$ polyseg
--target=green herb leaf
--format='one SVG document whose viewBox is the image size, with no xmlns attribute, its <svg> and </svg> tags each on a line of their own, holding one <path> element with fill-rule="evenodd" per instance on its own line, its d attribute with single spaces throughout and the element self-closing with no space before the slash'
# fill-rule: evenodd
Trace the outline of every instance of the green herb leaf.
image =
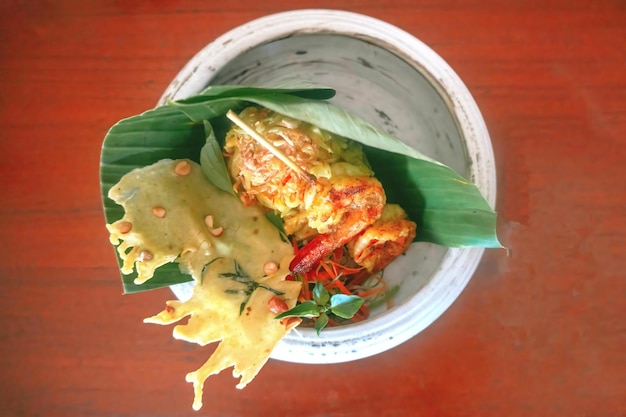
<svg viewBox="0 0 626 417">
<path fill-rule="evenodd" d="M 348 319 L 352 318 L 362 305 L 364 301 L 363 299 L 355 295 L 336 294 L 331 297 L 330 302 L 330 311 L 334 314 L 340 317 Z"/>
<path fill-rule="evenodd" d="M 234 194 L 231 180 L 223 157 L 223 153 L 220 145 L 217 140 L 211 123 L 205 120 L 204 125 L 206 141 L 200 152 L 200 160 L 201 168 L 205 176 L 218 188 L 229 193 Z"/>
<path fill-rule="evenodd" d="M 320 306 L 326 306 L 330 299 L 330 295 L 328 291 L 320 281 L 317 281 L 312 292 L 313 296 L 313 300 Z"/>
<path fill-rule="evenodd" d="M 284 223 L 281 216 L 275 212 L 271 211 L 265 214 L 265 216 L 271 224 L 277 228 L 280 235 L 281 240 L 285 242 L 289 242 L 289 238 L 284 228 Z"/>
<path fill-rule="evenodd" d="M 219 260 L 223 258 L 221 257 L 216 257 L 203 266 L 200 276 L 200 285 L 203 285 L 204 281 L 204 278 L 206 270 L 210 265 Z"/>
<path fill-rule="evenodd" d="M 322 312 L 316 320 L 315 319 L 314 328 L 318 336 L 319 336 L 322 329 L 326 327 L 329 322 L 329 318 L 327 314 L 323 312 Z"/>
<path fill-rule="evenodd" d="M 253 293 L 255 291 L 260 288 L 271 292 L 277 295 L 284 295 L 284 292 L 277 290 L 255 281 L 243 270 L 238 262 L 234 259 L 234 266 L 235 272 L 220 273 L 217 277 L 230 279 L 238 283 L 244 284 L 246 288 L 240 289 L 227 289 L 224 291 L 228 294 L 237 295 L 244 295 L 245 297 L 240 306 L 240 314 L 242 313 Z"/>
<path fill-rule="evenodd" d="M 273 293 L 273 294 L 278 295 L 284 295 L 285 293 L 283 292 L 270 287 L 263 284 L 257 283 L 256 288 L 261 288 Z"/>
<path fill-rule="evenodd" d="M 312 300 L 308 300 L 297 305 L 291 309 L 280 314 L 275 317 L 276 319 L 280 319 L 288 317 L 318 317 L 323 308 L 319 306 Z"/>
</svg>

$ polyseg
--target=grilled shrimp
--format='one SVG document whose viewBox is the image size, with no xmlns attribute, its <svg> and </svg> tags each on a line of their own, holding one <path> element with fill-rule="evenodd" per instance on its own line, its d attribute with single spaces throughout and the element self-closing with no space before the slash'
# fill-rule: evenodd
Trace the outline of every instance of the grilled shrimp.
<svg viewBox="0 0 626 417">
<path fill-rule="evenodd" d="M 345 244 L 373 223 L 381 216 L 385 203 L 385 195 L 382 186 L 378 180 L 372 177 L 354 177 L 343 176 L 331 178 L 328 182 L 317 185 L 311 199 L 306 204 L 305 211 L 309 226 L 320 233 L 300 249 L 290 264 L 290 269 L 296 273 L 303 273 L 308 271 L 321 259 L 339 247 Z"/>
<path fill-rule="evenodd" d="M 239 116 L 304 170 L 318 178 L 313 184 L 287 167 L 266 149 L 237 127 L 233 127 L 226 135 L 225 150 L 227 154 L 229 171 L 234 179 L 234 188 L 245 204 L 259 203 L 281 215 L 286 233 L 300 240 L 310 240 L 298 252 L 289 267 L 295 273 L 306 273 L 324 257 L 348 242 L 356 262 L 370 271 L 380 270 L 408 247 L 415 235 L 415 224 L 407 220 L 403 211 L 398 205 L 385 209 L 386 198 L 382 185 L 374 176 L 359 145 L 306 123 L 291 119 L 268 110 L 248 107 Z M 381 215 L 385 216 L 384 223 L 377 222 Z"/>
<path fill-rule="evenodd" d="M 416 235 L 416 224 L 408 219 L 405 211 L 399 206 L 395 204 L 386 204 L 380 218 L 347 243 L 348 252 L 355 262 L 371 273 L 381 271 L 395 259 L 406 252 Z"/>
<path fill-rule="evenodd" d="M 309 237 L 316 232 L 307 228 L 307 222 L 304 214 L 305 198 L 310 198 L 310 183 L 307 179 L 293 171 L 264 147 L 258 143 L 238 127 L 234 127 L 227 132 L 224 149 L 228 157 L 227 162 L 230 173 L 234 180 L 234 188 L 244 203 L 249 205 L 257 202 L 281 215 L 285 221 L 285 228 L 288 234 L 293 235 L 300 239 Z M 321 130 L 310 124 L 291 119 L 271 111 L 249 106 L 240 113 L 240 118 L 262 135 L 277 149 L 287 156 L 304 171 L 315 176 L 321 182 L 337 176 L 368 177 L 374 175 L 366 162 L 361 147 L 343 138 Z"/>
</svg>

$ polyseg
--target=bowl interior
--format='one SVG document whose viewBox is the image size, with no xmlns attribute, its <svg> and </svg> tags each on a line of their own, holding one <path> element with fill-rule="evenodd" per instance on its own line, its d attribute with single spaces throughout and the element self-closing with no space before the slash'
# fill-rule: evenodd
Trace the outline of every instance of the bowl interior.
<svg viewBox="0 0 626 417">
<path fill-rule="evenodd" d="M 243 85 L 273 87 L 321 86 L 334 88 L 338 93 L 332 101 L 412 146 L 424 154 L 447 165 L 470 180 L 493 187 L 495 173 L 481 170 L 485 162 L 493 159 L 488 136 L 480 115 L 470 95 L 457 77 L 437 55 L 416 39 L 396 28 L 374 19 L 337 11 L 303 11 L 275 15 L 238 28 L 210 44 L 189 63 L 172 83 L 163 97 L 173 98 L 193 84 L 194 93 L 209 85 Z M 272 354 L 274 359 L 303 363 L 333 363 L 358 359 L 385 351 L 412 337 L 435 320 L 455 300 L 470 278 L 482 255 L 482 249 L 451 249 L 427 243 L 414 243 L 405 256 L 398 259 L 385 270 L 385 279 L 390 286 L 400 285 L 391 309 L 379 308 L 364 322 L 324 330 L 319 338 L 312 329 L 297 329 L 280 342 Z M 360 28 L 361 33 L 318 27 L 331 25 L 329 16 Z M 300 13 L 314 29 L 302 31 L 287 29 L 281 33 L 277 25 L 291 27 Z M 390 51 L 389 44 L 412 50 L 421 59 L 408 59 Z M 172 288 L 179 298 L 188 298 L 190 286 Z M 422 60 L 435 59 L 435 73 L 426 69 Z M 274 31 L 267 41 L 258 41 L 262 31 Z M 476 163 L 482 151 L 482 163 Z M 449 95 L 450 90 L 458 95 Z"/>
<path fill-rule="evenodd" d="M 220 70 L 209 83 L 215 85 L 247 85 L 273 87 L 319 85 L 333 88 L 338 92 L 333 102 L 369 121 L 390 134 L 408 143 L 425 154 L 451 167 L 464 176 L 469 175 L 469 163 L 463 140 L 454 117 L 441 95 L 424 75 L 398 56 L 379 46 L 362 39 L 343 35 L 318 33 L 291 36 L 259 45 L 239 55 Z M 426 244 L 415 244 L 406 258 L 401 259 L 388 269 L 385 279 L 392 285 L 401 284 L 401 289 L 397 294 L 393 304 L 402 303 L 427 283 L 447 252 L 447 248 Z M 385 310 L 381 309 L 371 312 L 375 316 Z"/>
<path fill-rule="evenodd" d="M 296 35 L 262 44 L 242 53 L 216 73 L 210 84 L 214 85 L 235 84 L 273 87 L 282 86 L 307 86 L 314 85 L 334 88 L 338 93 L 332 101 L 358 115 L 394 136 L 410 144 L 423 153 L 451 167 L 466 177 L 469 173 L 468 160 L 463 140 L 457 126 L 455 117 L 438 91 L 424 75 L 395 54 L 379 46 L 362 39 L 347 36 L 321 33 Z"/>
</svg>

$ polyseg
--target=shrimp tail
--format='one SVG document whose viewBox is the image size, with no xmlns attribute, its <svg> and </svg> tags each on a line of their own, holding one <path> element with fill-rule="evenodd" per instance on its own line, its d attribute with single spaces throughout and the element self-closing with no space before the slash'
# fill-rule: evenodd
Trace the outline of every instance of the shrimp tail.
<svg viewBox="0 0 626 417">
<path fill-rule="evenodd" d="M 292 273 L 304 274 L 312 269 L 326 256 L 334 251 L 339 246 L 333 234 L 329 233 L 330 234 L 320 234 L 316 236 L 309 242 L 299 249 L 289 266 Z"/>
</svg>

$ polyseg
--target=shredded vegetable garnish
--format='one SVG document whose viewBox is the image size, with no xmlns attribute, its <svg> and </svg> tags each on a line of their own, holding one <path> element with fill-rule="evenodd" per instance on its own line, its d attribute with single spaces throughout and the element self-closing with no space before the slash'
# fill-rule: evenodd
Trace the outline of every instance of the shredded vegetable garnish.
<svg viewBox="0 0 626 417">
<path fill-rule="evenodd" d="M 378 306 L 385 303 L 388 309 L 392 307 L 392 294 L 387 287 L 382 272 L 372 273 L 363 267 L 355 264 L 346 247 L 342 246 L 321 260 L 315 268 L 305 273 L 299 274 L 294 274 L 293 279 L 302 282 L 302 288 L 298 298 L 299 303 L 314 300 L 313 291 L 316 285 L 321 285 L 328 291 L 329 295 L 341 294 L 349 296 L 355 296 L 362 298 L 364 302 L 352 317 L 348 319 L 330 316 L 327 325 L 332 326 L 365 320 L 369 317 L 370 309 L 373 305 Z M 302 325 L 314 325 L 318 317 L 309 317 Z M 294 250 L 296 255 L 301 248 L 294 239 Z"/>
</svg>

